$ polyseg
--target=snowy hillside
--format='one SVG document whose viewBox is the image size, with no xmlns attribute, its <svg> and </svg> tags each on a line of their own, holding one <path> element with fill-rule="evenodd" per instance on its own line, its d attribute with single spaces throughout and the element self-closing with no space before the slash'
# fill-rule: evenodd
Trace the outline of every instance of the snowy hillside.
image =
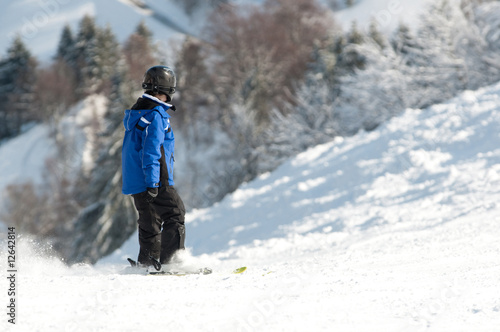
<svg viewBox="0 0 500 332">
<path fill-rule="evenodd" d="M 419 25 L 420 16 L 425 14 L 427 6 L 433 2 L 429 0 L 413 1 L 415 0 L 361 0 L 356 2 L 353 6 L 339 11 L 335 13 L 335 17 L 345 31 L 350 29 L 353 21 L 360 27 L 367 32 L 373 19 L 380 30 L 390 35 L 401 22 L 409 26 L 415 28 Z"/>
<path fill-rule="evenodd" d="M 142 19 L 144 20 L 159 42 L 165 43 L 171 38 L 176 36 L 180 32 L 157 19 L 150 10 L 141 10 L 132 5 L 131 0 L 111 0 L 103 1 L 89 0 L 81 1 L 53 0 L 41 1 L 31 0 L 25 1 L 10 2 L 3 6 L 0 15 L 0 32 L 7 37 L 0 40 L 0 49 L 2 56 L 16 35 L 20 35 L 32 53 L 43 62 L 50 60 L 55 54 L 64 24 L 69 24 L 73 31 L 77 31 L 79 22 L 84 15 L 93 15 L 100 26 L 110 26 L 120 42 L 124 41 L 135 29 Z M 178 5 L 174 2 L 169 0 L 160 8 L 159 13 L 168 12 L 171 22 L 187 29 L 197 27 Z"/>
<path fill-rule="evenodd" d="M 209 276 L 151 277 L 123 274 L 124 257 L 137 255 L 136 238 L 132 238 L 123 248 L 94 267 L 80 265 L 67 268 L 55 258 L 47 257 L 45 246 L 30 244 L 27 239 L 18 239 L 17 320 L 14 328 L 5 316 L 0 324 L 12 331 L 131 331 L 154 329 L 184 331 L 495 331 L 500 325 L 499 275 L 500 235 L 500 84 L 474 92 L 466 92 L 452 101 L 423 110 L 410 110 L 374 131 L 312 148 L 289 161 L 275 171 L 247 184 L 212 208 L 194 211 L 187 216 L 188 250 L 183 256 L 185 268 L 211 266 L 215 272 Z M 6 271 L 6 244 L 2 243 L 0 269 Z M 244 264 L 249 269 L 242 275 L 229 274 L 231 270 Z M 3 277 L 2 288 L 8 289 L 7 279 Z M 6 290 L 2 298 L 8 302 Z"/>
<path fill-rule="evenodd" d="M 32 53 L 43 63 L 48 61 L 54 56 L 64 25 L 69 24 L 73 30 L 77 32 L 78 24 L 83 16 L 87 14 L 95 17 L 97 22 L 101 26 L 109 25 L 117 36 L 118 40 L 122 42 L 133 32 L 140 21 L 144 20 L 154 35 L 155 40 L 163 46 L 167 46 L 168 40 L 180 34 L 191 34 L 198 35 L 204 23 L 207 8 L 200 8 L 189 17 L 176 0 L 155 1 L 109 0 L 105 1 L 87 0 L 83 1 L 49 0 L 42 1 L 34 0 L 12 2 L 3 5 L 0 14 L 0 31 L 5 38 L 0 39 L 0 57 L 4 54 L 16 35 L 20 35 Z M 367 28 L 372 18 L 376 20 L 382 30 L 389 33 L 401 22 L 413 26 L 417 24 L 418 18 L 425 10 L 428 1 L 392 0 L 359 0 L 351 7 L 340 11 L 335 14 L 336 21 L 348 31 L 354 20 L 363 28 Z M 233 0 L 236 5 L 261 4 L 264 0 Z M 328 6 L 333 2 L 330 0 L 319 0 L 323 5 Z M 136 6 L 142 2 L 146 7 Z"/>
<path fill-rule="evenodd" d="M 38 124 L 16 137 L 6 141 L 0 145 L 0 182 L 0 214 L 4 212 L 4 204 L 7 185 L 21 184 L 30 181 L 37 185 L 47 185 L 44 178 L 46 170 L 46 161 L 56 156 L 57 146 L 52 133 L 54 129 L 46 124 Z M 89 123 L 96 114 L 102 114 L 106 109 L 107 99 L 100 95 L 92 95 L 77 104 L 69 110 L 67 115 L 59 123 L 59 134 L 65 136 L 65 145 L 62 152 L 65 160 L 57 160 L 55 167 L 62 172 L 70 169 L 77 170 L 81 168 L 85 169 L 93 162 L 89 156 L 91 148 L 89 127 Z M 0 218 L 0 222 L 6 222 Z"/>
<path fill-rule="evenodd" d="M 314 248 L 317 244 L 313 239 L 320 234 L 333 237 L 334 243 L 338 236 L 367 231 L 376 232 L 399 230 L 420 230 L 451 222 L 462 216 L 490 211 L 500 218 L 500 210 L 496 209 L 499 197 L 500 171 L 500 85 L 474 93 L 466 92 L 460 98 L 443 105 L 437 105 L 428 110 L 408 110 L 401 116 L 392 120 L 378 130 L 316 147 L 301 154 L 271 174 L 261 176 L 259 180 L 243 186 L 229 197 L 210 209 L 193 212 L 191 226 L 195 234 L 194 253 L 225 251 L 226 255 L 235 256 L 244 248 L 265 247 L 277 238 L 291 247 L 296 239 L 309 239 Z"/>
<path fill-rule="evenodd" d="M 0 193 L 4 193 L 7 186 L 11 184 L 21 183 L 30 180 L 38 184 L 42 184 L 42 170 L 44 167 L 46 158 L 50 157 L 55 151 L 54 143 L 49 138 L 49 128 L 44 125 L 39 125 L 32 128 L 25 133 L 8 141 L 4 144 L 0 145 L 0 171 L 2 175 L 0 179 Z"/>
</svg>

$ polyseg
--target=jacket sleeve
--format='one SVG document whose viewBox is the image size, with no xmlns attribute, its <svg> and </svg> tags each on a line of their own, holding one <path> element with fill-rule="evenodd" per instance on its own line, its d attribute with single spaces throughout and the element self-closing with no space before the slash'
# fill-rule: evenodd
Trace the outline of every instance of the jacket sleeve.
<svg viewBox="0 0 500 332">
<path fill-rule="evenodd" d="M 150 124 L 146 128 L 143 133 L 142 162 L 142 168 L 144 173 L 145 181 L 147 187 L 158 187 L 160 180 L 160 167 L 161 149 L 164 139 L 164 133 L 162 117 L 158 112 L 152 112 L 153 116 Z"/>
</svg>

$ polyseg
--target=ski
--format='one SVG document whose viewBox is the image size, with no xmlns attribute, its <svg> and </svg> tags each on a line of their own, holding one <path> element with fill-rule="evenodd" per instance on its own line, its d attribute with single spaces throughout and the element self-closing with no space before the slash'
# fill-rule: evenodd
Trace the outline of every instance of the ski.
<svg viewBox="0 0 500 332">
<path fill-rule="evenodd" d="M 175 270 L 169 271 L 148 271 L 148 275 L 169 275 L 180 276 L 196 274 L 200 275 L 204 275 L 211 274 L 213 271 L 209 268 L 201 268 L 195 271 L 173 271 Z M 231 272 L 233 274 L 240 274 L 246 271 L 248 267 L 241 267 L 236 269 Z"/>
<path fill-rule="evenodd" d="M 200 268 L 200 269 L 193 271 L 174 271 L 176 270 L 168 271 L 162 271 L 164 270 L 156 271 L 148 271 L 148 275 L 154 276 L 159 275 L 183 276 L 190 275 L 204 275 L 211 274 L 212 270 L 209 268 Z"/>
<path fill-rule="evenodd" d="M 142 266 L 134 260 L 130 258 L 126 258 L 130 265 L 125 271 L 125 273 L 130 274 L 135 274 L 135 273 L 147 275 L 172 275 L 176 276 L 195 275 L 206 275 L 212 273 L 212 269 L 206 267 L 193 270 L 187 270 L 185 271 L 172 269 L 172 270 L 165 269 L 157 260 L 153 260 L 153 265 L 149 267 Z"/>
<path fill-rule="evenodd" d="M 231 273 L 236 274 L 240 274 L 246 271 L 247 267 L 241 267 L 236 269 Z"/>
<path fill-rule="evenodd" d="M 212 274 L 213 270 L 207 267 L 194 270 L 189 270 L 185 271 L 165 268 L 158 262 L 151 267 L 144 267 L 140 265 L 134 260 L 130 258 L 126 258 L 130 265 L 125 271 L 126 274 L 140 274 L 152 276 L 175 276 L 198 275 L 205 275 Z M 240 274 L 246 271 L 248 267 L 241 267 L 232 271 L 231 274 Z"/>
</svg>

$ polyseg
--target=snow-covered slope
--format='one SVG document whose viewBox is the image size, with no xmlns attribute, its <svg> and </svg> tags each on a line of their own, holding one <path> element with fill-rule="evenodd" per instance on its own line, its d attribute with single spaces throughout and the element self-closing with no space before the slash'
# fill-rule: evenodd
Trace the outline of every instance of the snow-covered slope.
<svg viewBox="0 0 500 332">
<path fill-rule="evenodd" d="M 0 146 L 0 222 L 8 222 L 2 219 L 1 214 L 5 212 L 5 196 L 7 186 L 32 182 L 37 186 L 46 184 L 44 180 L 47 160 L 55 158 L 57 150 L 53 124 L 49 124 L 38 124 L 16 137 L 5 141 Z M 72 172 L 74 177 L 81 168 L 85 169 L 93 162 L 90 157 L 91 144 L 89 139 L 92 135 L 89 124 L 95 114 L 101 114 L 105 111 L 108 99 L 101 95 L 91 95 L 71 108 L 59 124 L 58 133 L 64 138 L 65 146 L 61 147 L 65 160 L 53 160 L 57 164 L 53 165 L 58 171 Z"/>
<path fill-rule="evenodd" d="M 301 154 L 272 173 L 243 186 L 220 203 L 209 209 L 195 211 L 191 214 L 192 244 L 195 254 L 217 252 L 234 257 L 250 248 L 265 248 L 279 242 L 287 251 L 299 238 L 313 246 L 317 245 L 313 239 L 321 235 L 325 239 L 331 237 L 333 242 L 339 237 L 368 232 L 382 233 L 388 230 L 415 231 L 449 223 L 460 217 L 487 211 L 500 216 L 498 208 L 500 185 L 500 85 L 476 92 L 466 92 L 458 99 L 424 110 L 409 109 L 403 115 L 392 120 L 375 131 L 321 145 Z M 276 253 L 274 250 L 258 258 L 264 260 Z"/>
<path fill-rule="evenodd" d="M 64 25 L 69 24 L 74 32 L 78 31 L 78 25 L 83 15 L 91 15 L 95 17 L 98 24 L 103 27 L 109 25 L 121 43 L 132 33 L 143 19 L 153 33 L 155 40 L 165 43 L 180 33 L 174 28 L 170 27 L 153 15 L 152 11 L 137 9 L 130 0 L 108 0 L 104 1 L 90 0 L 79 1 L 57 0 L 26 0 L 24 1 L 11 1 L 2 5 L 2 11 L 0 11 L 0 31 L 5 38 L 0 39 L 0 53 L 2 57 L 15 36 L 20 35 L 29 49 L 42 63 L 48 61 L 54 56 Z M 159 13 L 167 12 L 172 22 L 187 29 L 196 26 L 178 5 L 172 0 L 163 1 Z M 158 2 L 149 1 L 157 6 Z"/>
<path fill-rule="evenodd" d="M 245 185 L 212 208 L 195 211 L 188 215 L 188 251 L 183 255 L 186 267 L 211 266 L 215 272 L 209 276 L 153 277 L 120 274 L 124 267 L 123 257 L 137 255 L 136 238 L 132 238 L 121 250 L 92 267 L 81 265 L 67 268 L 55 258 L 48 258 L 40 253 L 45 246 L 18 239 L 17 272 L 18 315 L 14 331 L 125 331 L 169 329 L 180 331 L 496 331 L 500 325 L 500 263 L 500 227 L 500 84 L 474 92 L 466 92 L 452 101 L 423 110 L 410 110 L 374 131 L 312 148 L 294 158 L 275 171 Z M 6 272 L 6 243 L 1 243 L 0 271 Z M 250 267 L 243 275 L 231 275 L 230 270 L 243 265 Z M 7 279 L 3 277 L 2 288 L 8 290 Z M 10 326 L 4 316 L 2 328 Z M 5 290 L 2 303 L 9 301 Z"/>
<path fill-rule="evenodd" d="M 49 128 L 44 125 L 39 125 L 30 129 L 26 132 L 0 145 L 0 173 L 2 174 L 0 178 L 0 193 L 4 192 L 6 187 L 11 184 L 17 184 L 29 181 L 39 184 L 42 182 L 42 170 L 45 164 L 46 158 L 50 157 L 56 150 L 52 141 L 49 137 Z"/>
<path fill-rule="evenodd" d="M 346 30 L 350 29 L 354 20 L 358 27 L 368 31 L 371 22 L 374 20 L 380 30 L 390 35 L 398 25 L 402 23 L 413 28 L 417 28 L 420 20 L 421 15 L 424 15 L 428 6 L 433 2 L 429 0 L 422 0 L 418 1 L 410 0 L 361 0 L 355 1 L 353 6 L 339 11 L 335 13 L 335 17 L 341 26 Z"/>
<path fill-rule="evenodd" d="M 63 0 L 26 0 L 24 1 L 12 1 L 2 4 L 2 10 L 0 14 L 0 33 L 7 38 L 0 39 L 0 57 L 4 55 L 12 40 L 16 35 L 20 35 L 30 50 L 42 63 L 46 63 L 54 56 L 64 25 L 69 24 L 75 33 L 82 17 L 87 14 L 94 16 L 100 26 L 110 26 L 120 42 L 124 41 L 135 29 L 141 20 L 144 20 L 152 32 L 156 41 L 166 48 L 170 39 L 186 33 L 197 35 L 203 26 L 208 11 L 211 7 L 211 1 L 188 16 L 176 0 L 164 0 L 160 2 L 152 0 L 108 0 L 104 1 L 90 0 L 73 1 Z M 335 17 L 339 24 L 348 30 L 351 26 L 352 21 L 356 21 L 360 27 L 367 29 L 372 18 L 376 20 L 381 30 L 390 33 L 401 21 L 413 27 L 417 25 L 418 17 L 424 12 L 429 0 L 418 1 L 404 0 L 358 0 L 352 7 L 336 12 Z M 262 4 L 264 0 L 233 0 L 235 5 Z M 332 0 L 318 0 L 323 6 L 330 6 Z"/>
</svg>

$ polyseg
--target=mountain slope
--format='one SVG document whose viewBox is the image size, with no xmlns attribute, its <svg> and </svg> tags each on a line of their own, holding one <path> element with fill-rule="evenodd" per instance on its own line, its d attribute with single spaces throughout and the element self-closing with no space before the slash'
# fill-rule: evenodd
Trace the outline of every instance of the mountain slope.
<svg viewBox="0 0 500 332">
<path fill-rule="evenodd" d="M 378 29 L 389 35 L 391 35 L 401 22 L 412 28 L 417 28 L 420 20 L 420 16 L 425 14 L 427 8 L 432 2 L 429 0 L 418 1 L 408 0 L 362 0 L 360 1 L 355 1 L 353 6 L 340 10 L 335 13 L 335 17 L 342 27 L 346 30 L 350 29 L 353 21 L 355 21 L 358 27 L 367 32 L 372 21 L 376 23 Z"/>
<path fill-rule="evenodd" d="M 190 15 L 186 14 L 179 2 L 174 0 L 165 0 L 160 3 L 156 1 L 118 0 L 100 1 L 92 0 L 78 1 L 50 0 L 42 1 L 28 0 L 4 4 L 0 13 L 0 32 L 7 37 L 0 40 L 0 58 L 10 45 L 15 35 L 20 35 L 29 49 L 42 63 L 46 63 L 54 56 L 64 25 L 69 24 L 73 31 L 77 31 L 79 22 L 83 16 L 87 14 L 95 17 L 98 24 L 102 26 L 109 25 L 119 41 L 123 42 L 135 29 L 142 19 L 153 33 L 155 39 L 163 48 L 168 49 L 170 39 L 187 34 L 198 35 L 203 26 L 207 14 L 212 7 L 212 2 L 204 3 Z M 351 27 L 352 21 L 356 21 L 360 27 L 367 29 L 373 17 L 377 22 L 380 29 L 390 34 L 400 21 L 415 27 L 428 2 L 428 1 L 417 2 L 408 0 L 391 1 L 367 0 L 361 0 L 356 2 L 354 6 L 338 11 L 334 14 L 335 18 L 343 28 L 347 30 Z M 233 0 L 235 5 L 262 4 L 264 0 Z M 319 0 L 320 3 L 327 7 L 331 4 L 332 0 Z"/>
<path fill-rule="evenodd" d="M 102 26 L 109 25 L 116 35 L 119 42 L 123 42 L 128 36 L 134 32 L 138 24 L 143 20 L 153 33 L 155 40 L 166 43 L 172 38 L 179 35 L 178 28 L 173 28 L 160 21 L 151 11 L 144 10 L 140 11 L 128 1 L 124 0 L 98 1 L 94 0 L 76 1 L 51 0 L 47 1 L 31 1 L 13 2 L 5 5 L 0 15 L 0 31 L 8 38 L 3 38 L 0 42 L 0 54 L 3 54 L 15 36 L 20 35 L 31 52 L 43 63 L 47 62 L 54 56 L 64 25 L 69 24 L 75 33 L 78 29 L 78 25 L 82 17 L 87 14 L 95 17 L 98 24 Z M 168 1 L 163 5 L 169 13 L 172 22 L 180 26 L 189 26 L 191 20 L 174 1 Z"/>
<path fill-rule="evenodd" d="M 186 267 L 210 265 L 215 271 L 214 275 L 161 280 L 115 274 L 123 267 L 124 257 L 137 254 L 137 236 L 133 237 L 115 254 L 102 260 L 95 270 L 87 268 L 83 278 L 78 268 L 62 269 L 62 275 L 77 274 L 90 290 L 74 295 L 93 298 L 91 292 L 102 294 L 107 301 L 97 301 L 99 312 L 88 309 L 94 320 L 85 327 L 103 327 L 108 317 L 118 327 L 161 326 L 148 320 L 128 319 L 134 310 L 128 302 L 137 301 L 145 306 L 156 304 L 158 313 L 167 310 L 172 314 L 165 321 L 180 330 L 255 331 L 332 331 L 494 331 L 500 324 L 499 276 L 500 168 L 500 84 L 473 92 L 469 91 L 450 101 L 424 110 L 410 110 L 372 132 L 318 146 L 293 158 L 275 171 L 245 185 L 213 207 L 188 213 L 187 244 L 195 255 L 183 254 Z M 243 264 L 250 269 L 242 276 L 228 275 L 230 270 Z M 59 277 L 65 288 L 72 284 L 71 277 Z M 75 304 L 76 308 L 68 311 L 67 316 L 75 315 L 81 305 Z M 159 303 L 151 298 L 168 297 L 169 301 Z M 193 310 L 204 313 L 193 318 Z"/>
<path fill-rule="evenodd" d="M 99 331 L 127 331 L 167 328 L 178 331 L 469 331 L 495 331 L 500 325 L 499 275 L 500 169 L 500 84 L 473 92 L 469 91 L 451 101 L 423 110 L 409 110 L 373 131 L 315 147 L 293 158 L 275 171 L 245 185 L 212 208 L 193 211 L 187 215 L 188 251 L 182 255 L 187 268 L 209 266 L 215 270 L 213 275 L 164 278 L 124 275 L 125 257 L 137 255 L 137 236 L 133 237 L 116 253 L 102 260 L 97 266 L 79 265 L 68 267 L 47 253 L 46 245 L 32 242 L 20 233 L 16 248 L 18 323 L 15 327 L 2 320 L 2 330 Z M 7 271 L 6 234 L 2 232 L 0 246 L 0 270 Z M 250 267 L 243 275 L 233 275 L 229 272 L 242 264 Z M 46 132 L 31 136 L 45 142 Z M 3 290 L 10 286 L 4 274 Z M 4 303 L 10 301 L 4 291 Z"/>
<path fill-rule="evenodd" d="M 195 253 L 229 250 L 241 250 L 241 245 L 252 246 L 252 239 L 289 238 L 300 234 L 305 237 L 326 234 L 392 230 L 419 230 L 450 222 L 461 216 L 467 216 L 474 212 L 495 210 L 498 201 L 498 185 L 500 178 L 500 142 L 499 85 L 476 92 L 466 92 L 458 99 L 424 110 L 410 110 L 374 131 L 316 147 L 303 153 L 270 174 L 242 187 L 213 208 L 193 212 L 190 217 Z"/>
<path fill-rule="evenodd" d="M 100 95 L 92 95 L 78 103 L 70 109 L 59 125 L 58 130 L 66 137 L 65 146 L 58 148 L 64 150 L 65 159 L 54 160 L 58 149 L 54 136 L 52 125 L 44 124 L 38 124 L 16 137 L 4 141 L 0 146 L 0 173 L 3 174 L 0 180 L 0 214 L 5 211 L 6 189 L 9 185 L 16 185 L 31 182 L 37 186 L 47 186 L 46 164 L 49 159 L 56 163 L 51 166 L 61 172 L 71 169 L 76 172 L 80 169 L 86 169 L 93 161 L 89 154 L 91 142 L 89 138 L 91 134 L 88 129 L 88 124 L 95 114 L 101 114 L 106 110 L 107 99 Z M 0 222 L 5 222 L 0 215 Z"/>
</svg>

